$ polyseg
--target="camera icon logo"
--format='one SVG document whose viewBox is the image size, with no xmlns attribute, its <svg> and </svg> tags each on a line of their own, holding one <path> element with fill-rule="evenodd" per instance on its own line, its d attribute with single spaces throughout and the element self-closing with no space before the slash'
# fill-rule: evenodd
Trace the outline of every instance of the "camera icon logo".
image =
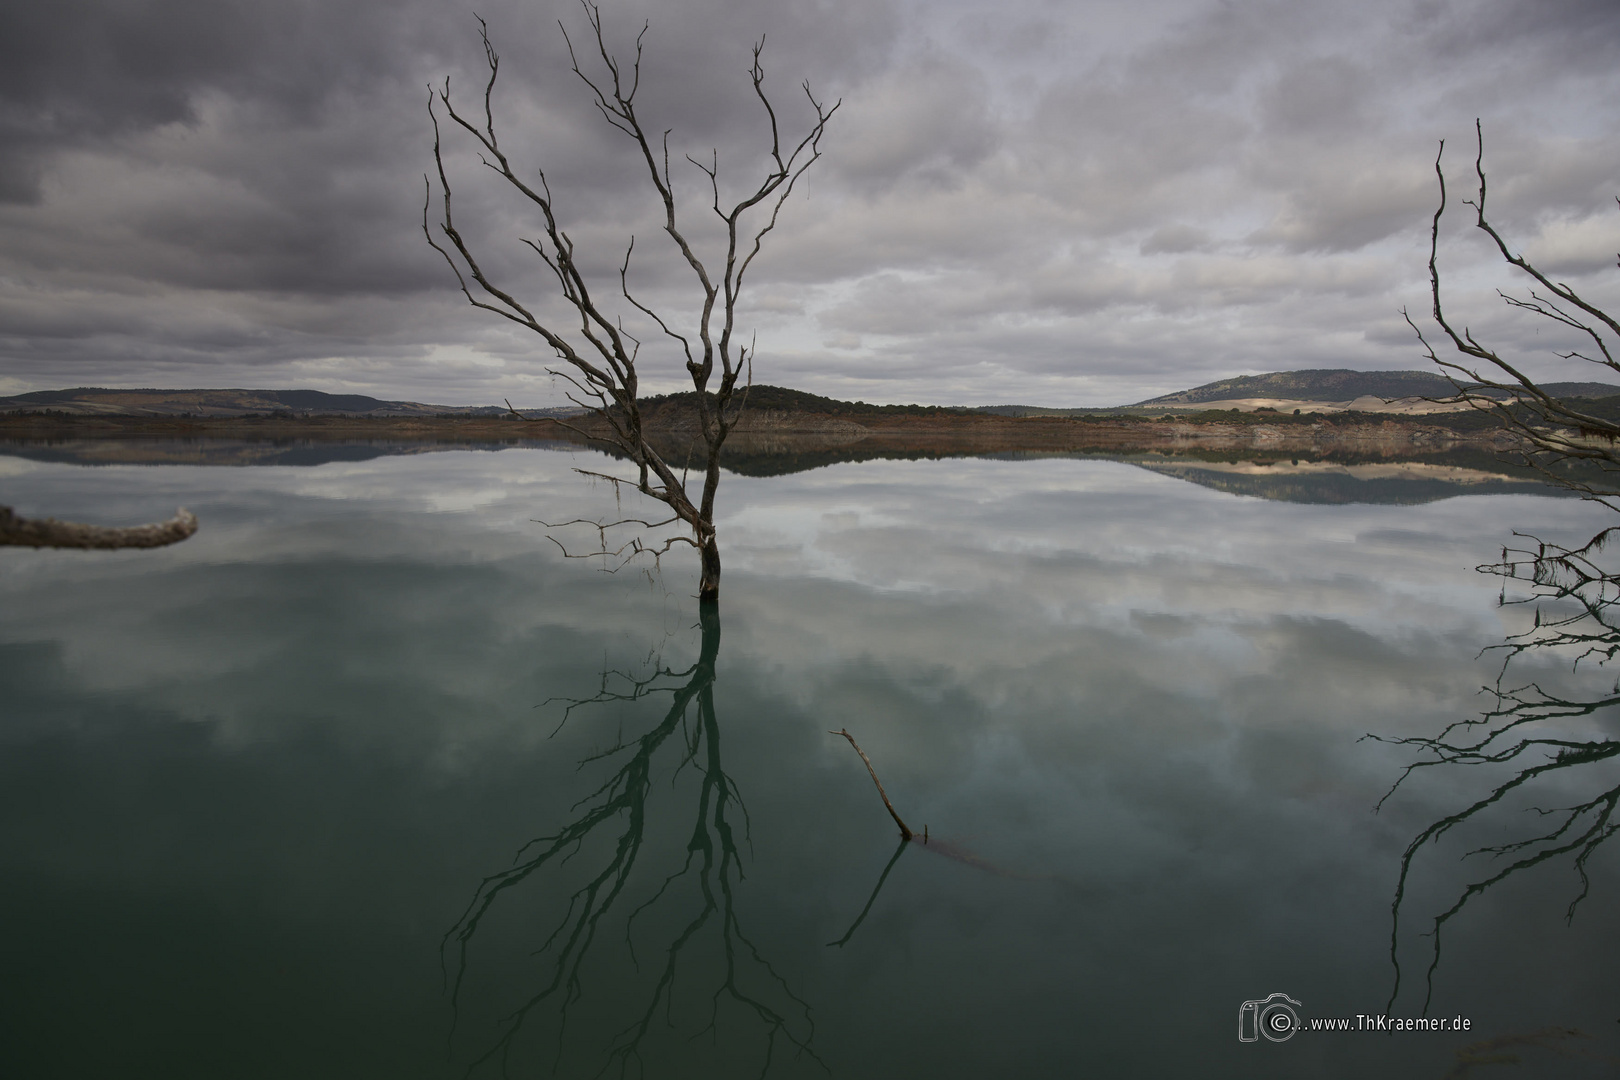
<svg viewBox="0 0 1620 1080">
<path fill-rule="evenodd" d="M 1301 1007 L 1301 1003 L 1283 993 L 1274 993 L 1262 1000 L 1244 1001 L 1239 1008 L 1239 1042 L 1255 1042 L 1262 1036 L 1272 1042 L 1284 1042 L 1291 1038 L 1300 1028 L 1300 1021 L 1296 1009 Z"/>
</svg>

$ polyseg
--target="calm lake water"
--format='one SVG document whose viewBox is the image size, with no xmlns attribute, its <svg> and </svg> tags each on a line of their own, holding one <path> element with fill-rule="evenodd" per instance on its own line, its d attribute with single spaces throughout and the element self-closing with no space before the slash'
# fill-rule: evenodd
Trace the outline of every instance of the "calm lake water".
<svg viewBox="0 0 1620 1080">
<path fill-rule="evenodd" d="M 1478 654 L 1530 618 L 1496 604 L 1500 581 L 1476 572 L 1518 528 L 1568 540 L 1608 524 L 1603 509 L 1545 493 L 1468 495 L 1406 505 L 1259 499 L 1124 462 L 1068 459 L 848 463 L 780 477 L 729 476 L 722 488 L 725 579 L 719 623 L 700 625 L 693 559 L 676 553 L 656 575 L 565 559 L 536 520 L 612 514 L 613 498 L 569 472 L 600 457 L 513 448 L 247 468 L 100 466 L 0 457 L 0 499 L 24 515 L 127 524 L 195 510 L 202 531 L 170 550 L 108 553 L 0 550 L 0 1072 L 15 1077 L 619 1077 L 1480 1076 L 1490 1053 L 1519 1054 L 1518 1076 L 1612 1076 L 1620 1053 L 1616 847 L 1590 859 L 1591 897 L 1566 926 L 1579 877 L 1557 859 L 1484 892 L 1447 926 L 1427 1014 L 1471 1021 L 1469 1032 L 1302 1033 L 1284 1043 L 1238 1041 L 1241 1004 L 1286 992 L 1306 1017 L 1420 1016 L 1434 941 L 1421 933 L 1491 861 L 1463 854 L 1523 827 L 1522 805 L 1426 852 L 1415 865 L 1397 944 L 1404 980 L 1392 1008 L 1391 901 L 1402 851 L 1417 832 L 1490 789 L 1477 770 L 1423 769 L 1373 812 L 1415 750 L 1360 738 L 1431 734 L 1486 707 L 1495 662 Z M 1576 692 L 1614 683 L 1613 674 L 1530 656 L 1518 672 Z M 903 845 L 844 729 L 860 741 L 900 814 L 931 843 Z M 1585 777 L 1540 793 L 1587 797 Z"/>
</svg>

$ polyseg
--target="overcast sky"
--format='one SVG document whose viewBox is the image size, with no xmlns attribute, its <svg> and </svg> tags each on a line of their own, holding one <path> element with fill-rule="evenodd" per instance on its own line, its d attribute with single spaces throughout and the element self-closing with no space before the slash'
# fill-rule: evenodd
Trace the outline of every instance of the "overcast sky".
<svg viewBox="0 0 1620 1080">
<path fill-rule="evenodd" d="M 640 105 L 649 127 L 670 129 L 675 155 L 717 153 L 729 192 L 758 181 L 765 128 L 746 75 L 750 42 L 765 33 L 767 84 L 788 133 L 808 123 L 799 82 L 843 106 L 754 271 L 742 321 L 759 335 L 756 380 L 854 399 L 954 404 L 1118 404 L 1232 375 L 1316 367 L 1417 368 L 1424 362 L 1399 310 L 1426 311 L 1426 231 L 1436 198 L 1432 158 L 1444 137 L 1455 195 L 1467 192 L 1475 116 L 1483 119 L 1493 215 L 1528 255 L 1606 303 L 1620 298 L 1620 5 L 1610 0 L 1084 0 L 665 0 L 604 3 L 609 39 L 625 55 L 648 19 Z M 426 84 L 448 77 L 461 103 L 474 106 L 483 76 L 473 5 L 438 0 L 0 0 L 0 394 L 71 386 L 311 388 L 448 404 L 560 403 L 544 342 L 468 305 L 421 231 L 423 176 L 432 163 Z M 504 61 L 494 103 L 505 145 L 519 169 L 545 168 L 560 215 L 605 294 L 632 233 L 635 287 L 675 322 L 694 318 L 699 292 L 670 256 L 634 145 L 604 125 L 567 63 L 557 22 L 588 32 L 570 0 L 478 0 Z M 533 215 L 480 173 L 468 139 L 447 138 L 461 227 L 511 290 L 554 314 L 545 271 L 517 240 L 536 233 Z M 1550 375 L 1585 374 L 1553 356 L 1557 337 L 1501 310 L 1490 289 L 1516 285 L 1456 215 L 1441 250 L 1459 316 Z M 647 333 L 645 386 L 674 390 L 683 372 Z M 684 220 L 703 230 L 702 174 L 677 168 Z"/>
</svg>

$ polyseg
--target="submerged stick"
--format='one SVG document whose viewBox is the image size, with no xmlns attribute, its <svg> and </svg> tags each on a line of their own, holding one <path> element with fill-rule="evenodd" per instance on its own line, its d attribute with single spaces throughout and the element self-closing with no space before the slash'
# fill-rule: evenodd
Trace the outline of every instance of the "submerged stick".
<svg viewBox="0 0 1620 1080">
<path fill-rule="evenodd" d="M 865 764 L 889 813 L 900 829 L 901 835 L 904 840 L 911 840 L 914 835 L 895 810 L 882 786 L 868 757 L 861 749 L 847 730 L 841 729 L 837 731 L 828 730 L 830 734 L 841 735 L 847 739 Z"/>
<path fill-rule="evenodd" d="M 166 522 L 123 528 L 113 528 L 57 521 L 53 518 L 34 520 L 16 516 L 10 507 L 0 506 L 0 545 L 17 546 L 94 549 L 151 548 L 164 546 L 184 540 L 196 532 L 198 525 L 196 516 L 182 508 L 175 517 Z"/>
</svg>

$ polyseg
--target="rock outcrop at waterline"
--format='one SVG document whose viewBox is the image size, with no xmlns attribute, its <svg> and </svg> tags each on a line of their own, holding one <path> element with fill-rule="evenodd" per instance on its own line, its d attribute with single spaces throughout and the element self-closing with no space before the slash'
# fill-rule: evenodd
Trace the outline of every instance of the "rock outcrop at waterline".
<svg viewBox="0 0 1620 1080">
<path fill-rule="evenodd" d="M 197 531 L 198 521 L 195 515 L 182 508 L 169 521 L 130 527 L 106 527 L 59 521 L 53 518 L 34 520 L 17 516 L 10 507 L 0 506 L 0 545 L 12 546 L 93 549 L 153 548 L 165 546 L 187 539 Z"/>
</svg>

